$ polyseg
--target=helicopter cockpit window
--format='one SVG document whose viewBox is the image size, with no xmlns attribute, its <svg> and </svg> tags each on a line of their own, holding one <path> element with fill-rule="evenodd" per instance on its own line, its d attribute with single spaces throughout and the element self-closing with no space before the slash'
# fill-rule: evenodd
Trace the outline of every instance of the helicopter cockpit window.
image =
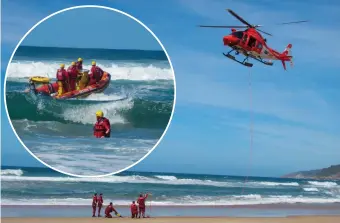
<svg viewBox="0 0 340 223">
<path fill-rule="evenodd" d="M 255 47 L 256 39 L 254 37 L 250 36 L 250 38 L 248 42 L 248 46 L 251 47 Z"/>
<path fill-rule="evenodd" d="M 243 32 L 241 31 L 236 31 L 238 32 L 234 32 L 233 31 L 232 36 L 239 38 L 237 39 L 241 39 L 243 36 Z"/>
<path fill-rule="evenodd" d="M 258 43 L 257 46 L 257 48 L 261 50 L 263 47 L 264 46 L 260 43 Z"/>
</svg>

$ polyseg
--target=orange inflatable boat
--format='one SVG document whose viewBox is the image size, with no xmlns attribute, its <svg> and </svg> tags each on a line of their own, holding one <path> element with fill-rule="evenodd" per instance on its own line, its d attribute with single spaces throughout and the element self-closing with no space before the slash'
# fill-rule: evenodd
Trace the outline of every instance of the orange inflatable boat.
<svg viewBox="0 0 340 223">
<path fill-rule="evenodd" d="M 81 98 L 86 97 L 93 93 L 97 93 L 101 92 L 105 90 L 109 84 L 111 79 L 111 75 L 105 71 L 100 81 L 96 83 L 89 85 L 88 71 L 86 70 L 80 74 L 78 78 L 76 90 L 72 91 L 66 92 L 58 96 L 58 82 L 50 83 L 50 78 L 37 76 L 29 78 L 30 91 L 36 94 L 42 95 L 49 96 L 56 99 L 60 99 Z"/>
</svg>

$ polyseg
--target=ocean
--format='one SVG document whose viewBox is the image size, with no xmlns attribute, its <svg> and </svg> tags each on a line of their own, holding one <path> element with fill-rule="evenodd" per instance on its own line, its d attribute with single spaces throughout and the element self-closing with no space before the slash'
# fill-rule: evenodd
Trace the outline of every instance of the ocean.
<svg viewBox="0 0 340 223">
<path fill-rule="evenodd" d="M 253 212 L 246 213 L 245 209 L 257 210 L 251 216 L 261 216 L 260 212 L 276 211 L 276 215 L 281 215 L 289 213 L 298 214 L 309 212 L 315 214 L 323 211 L 332 214 L 340 214 L 340 181 L 322 180 L 305 180 L 257 177 L 250 177 L 245 182 L 245 177 L 237 176 L 190 174 L 137 172 L 126 171 L 119 174 L 100 178 L 79 178 L 67 176 L 46 168 L 3 167 L 1 174 L 2 186 L 2 205 L 10 206 L 3 213 L 12 216 L 9 212 L 13 207 L 23 205 L 26 211 L 35 206 L 42 205 L 47 208 L 59 210 L 63 209 L 71 216 L 86 216 L 90 214 L 92 197 L 94 192 L 103 193 L 105 206 L 111 201 L 116 206 L 127 206 L 141 193 L 149 192 L 153 195 L 147 201 L 147 213 L 151 211 L 153 216 L 177 216 L 180 212 L 183 217 L 189 215 L 191 210 L 194 215 L 202 216 L 213 215 L 234 215 L 247 216 Z M 128 207 L 119 207 L 118 211 L 128 214 Z M 74 211 L 69 213 L 66 209 L 83 211 Z M 55 214 L 64 215 L 60 211 Z M 235 207 L 241 208 L 236 212 Z M 40 212 L 34 213 L 40 216 Z"/>
<path fill-rule="evenodd" d="M 20 46 L 15 54 L 7 73 L 6 92 L 6 100 L 8 112 L 12 123 L 19 137 L 32 153 L 49 165 L 61 171 L 72 174 L 90 176 L 108 174 L 126 168 L 139 160 L 151 150 L 163 134 L 169 122 L 174 104 L 174 79 L 172 71 L 164 51 L 118 50 L 94 49 L 82 49 Z M 27 88 L 28 77 L 35 76 L 45 76 L 55 80 L 55 74 L 61 62 L 67 65 L 82 56 L 85 69 L 89 69 L 92 60 L 96 60 L 98 66 L 111 74 L 111 83 L 103 93 L 93 94 L 84 99 L 66 100 L 54 100 L 22 92 Z M 111 138 L 96 139 L 92 136 L 93 132 L 92 128 L 96 120 L 95 113 L 99 109 L 103 110 L 104 114 L 111 121 Z"/>
</svg>

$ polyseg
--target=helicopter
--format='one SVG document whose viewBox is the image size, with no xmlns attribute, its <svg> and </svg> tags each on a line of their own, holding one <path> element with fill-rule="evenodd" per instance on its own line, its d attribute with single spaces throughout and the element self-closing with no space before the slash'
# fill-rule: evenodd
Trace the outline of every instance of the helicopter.
<svg viewBox="0 0 340 223">
<path fill-rule="evenodd" d="M 283 52 L 279 52 L 271 48 L 267 45 L 267 41 L 260 33 L 260 32 L 270 36 L 272 36 L 271 34 L 261 30 L 257 28 L 263 25 L 252 25 L 245 20 L 230 9 L 227 9 L 228 12 L 235 17 L 245 25 L 241 26 L 219 26 L 203 25 L 199 25 L 199 27 L 212 28 L 231 28 L 231 34 L 223 37 L 223 45 L 232 48 L 228 53 L 223 53 L 223 55 L 230 59 L 243 65 L 252 68 L 253 64 L 248 62 L 248 59 L 251 58 L 256 60 L 266 65 L 270 66 L 274 65 L 273 64 L 272 60 L 277 60 L 281 61 L 283 66 L 284 70 L 286 70 L 286 66 L 285 62 L 290 62 L 291 66 L 293 66 L 293 57 L 291 54 L 292 43 L 287 45 Z M 308 22 L 306 19 L 301 21 L 296 21 L 292 22 L 280 23 L 280 25 L 297 23 Z M 245 57 L 243 61 L 237 60 L 235 56 L 238 55 L 242 53 Z M 247 28 L 244 30 L 236 30 L 236 28 Z M 230 54 L 235 51 L 235 55 Z"/>
</svg>

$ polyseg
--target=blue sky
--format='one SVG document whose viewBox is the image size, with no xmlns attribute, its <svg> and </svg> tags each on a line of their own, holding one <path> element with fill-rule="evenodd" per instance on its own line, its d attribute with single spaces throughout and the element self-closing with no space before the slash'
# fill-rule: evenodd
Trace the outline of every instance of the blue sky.
<svg viewBox="0 0 340 223">
<path fill-rule="evenodd" d="M 146 171 L 158 171 L 206 173 L 241 175 L 277 176 L 294 171 L 321 168 L 334 164 L 339 164 L 340 150 L 340 105 L 339 72 L 340 32 L 336 27 L 340 26 L 340 3 L 334 0 L 323 3 L 315 0 L 307 1 L 272 1 L 266 0 L 256 1 L 180 0 L 155 1 L 120 0 L 76 1 L 57 0 L 43 3 L 42 1 L 22 1 L 2 1 L 2 82 L 9 58 L 18 41 L 34 24 L 46 16 L 58 10 L 79 4 L 98 4 L 116 8 L 131 14 L 142 21 L 159 37 L 169 54 L 175 70 L 177 86 L 177 101 L 175 113 L 168 132 L 154 152 L 132 169 Z M 222 45 L 222 37 L 231 31 L 227 29 L 201 29 L 196 26 L 200 24 L 224 25 L 240 25 L 238 21 L 226 12 L 225 8 L 231 8 L 251 23 L 264 25 L 263 30 L 272 33 L 274 37 L 268 37 L 268 45 L 282 52 L 288 43 L 293 43 L 294 67 L 284 71 L 280 62 L 276 62 L 273 67 L 267 67 L 255 62 L 253 69 L 246 68 L 223 57 L 221 53 L 229 50 Z M 2 138 L 7 140 L 2 143 L 2 163 L 16 165 L 42 165 L 29 155 L 16 139 L 9 126 L 6 114 L 2 103 Z M 250 121 L 249 74 L 251 74 L 254 139 L 253 150 L 249 150 L 249 125 Z M 309 23 L 286 26 L 275 26 L 276 23 L 309 19 Z"/>
<path fill-rule="evenodd" d="M 161 46 L 148 30 L 131 18 L 118 12 L 101 8 L 90 8 L 80 8 L 73 10 L 69 10 L 53 16 L 40 24 L 26 37 L 21 45 L 41 46 L 64 47 L 89 48 L 122 49 L 162 50 Z"/>
</svg>

